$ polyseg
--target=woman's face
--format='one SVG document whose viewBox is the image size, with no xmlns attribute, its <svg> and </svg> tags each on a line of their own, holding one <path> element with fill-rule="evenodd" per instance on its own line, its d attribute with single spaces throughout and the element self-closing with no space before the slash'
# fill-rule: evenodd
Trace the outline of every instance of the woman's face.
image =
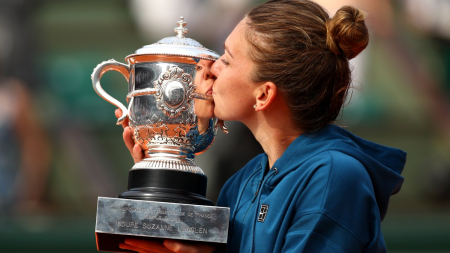
<svg viewBox="0 0 450 253">
<path fill-rule="evenodd" d="M 212 74 L 217 78 L 214 83 L 213 88 L 213 95 L 215 106 L 214 113 L 217 118 L 224 120 L 232 120 L 244 122 L 254 111 L 253 106 L 256 102 L 254 91 L 257 86 L 252 80 L 250 76 L 253 70 L 254 65 L 247 52 L 250 45 L 245 38 L 246 22 L 244 18 L 234 29 L 225 42 L 224 46 L 225 52 L 213 65 L 211 69 Z"/>
<path fill-rule="evenodd" d="M 200 60 L 196 67 L 196 73 L 194 83 L 196 86 L 195 92 L 203 95 L 212 96 L 212 88 L 214 81 L 213 77 L 210 70 L 213 63 L 213 61 L 209 60 Z M 210 100 L 206 100 L 196 99 L 194 103 L 195 113 L 199 119 L 209 119 L 214 117 L 214 103 Z"/>
</svg>

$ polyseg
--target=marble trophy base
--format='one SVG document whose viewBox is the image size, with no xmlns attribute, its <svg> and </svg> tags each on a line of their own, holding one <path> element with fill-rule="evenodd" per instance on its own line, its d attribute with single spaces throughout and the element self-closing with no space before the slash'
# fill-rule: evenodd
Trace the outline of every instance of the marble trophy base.
<svg viewBox="0 0 450 253">
<path fill-rule="evenodd" d="M 96 225 L 95 230 L 98 251 L 131 252 L 119 248 L 119 243 L 123 242 L 125 238 L 136 238 L 158 240 L 171 239 L 223 244 L 227 243 L 229 216 L 229 208 L 213 206 L 212 202 L 205 198 L 206 188 L 206 176 L 188 172 L 167 170 L 137 169 L 129 171 L 128 191 L 121 194 L 116 198 L 98 197 Z"/>
</svg>

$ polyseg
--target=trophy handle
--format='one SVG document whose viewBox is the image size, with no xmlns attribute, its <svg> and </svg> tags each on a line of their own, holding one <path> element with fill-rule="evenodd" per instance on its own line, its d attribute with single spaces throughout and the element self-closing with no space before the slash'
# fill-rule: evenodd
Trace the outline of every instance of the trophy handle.
<svg viewBox="0 0 450 253">
<path fill-rule="evenodd" d="M 129 66 L 111 59 L 112 60 L 105 61 L 96 66 L 91 76 L 93 87 L 97 94 L 105 100 L 122 110 L 122 116 L 118 120 L 116 125 L 121 125 L 128 115 L 128 109 L 120 102 L 114 98 L 104 91 L 100 84 L 100 80 L 103 74 L 111 70 L 116 70 L 114 71 L 120 72 L 126 79 L 128 83 L 130 75 L 130 68 Z"/>
<path fill-rule="evenodd" d="M 217 121 L 215 125 L 215 129 L 216 131 L 218 127 L 219 128 L 221 129 L 223 133 L 227 134 L 229 133 L 228 128 L 225 124 L 224 120 L 217 119 Z"/>
</svg>

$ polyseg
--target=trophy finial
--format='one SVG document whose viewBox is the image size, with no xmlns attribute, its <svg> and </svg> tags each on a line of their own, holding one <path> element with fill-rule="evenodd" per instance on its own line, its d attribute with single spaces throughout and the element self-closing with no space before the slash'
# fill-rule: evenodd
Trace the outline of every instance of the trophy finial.
<svg viewBox="0 0 450 253">
<path fill-rule="evenodd" d="M 181 16 L 179 21 L 176 23 L 180 26 L 178 27 L 177 27 L 173 30 L 177 33 L 177 37 L 181 39 L 182 38 L 184 38 L 184 35 L 188 33 L 188 29 L 183 27 L 188 23 L 184 22 L 184 18 L 185 17 Z"/>
</svg>

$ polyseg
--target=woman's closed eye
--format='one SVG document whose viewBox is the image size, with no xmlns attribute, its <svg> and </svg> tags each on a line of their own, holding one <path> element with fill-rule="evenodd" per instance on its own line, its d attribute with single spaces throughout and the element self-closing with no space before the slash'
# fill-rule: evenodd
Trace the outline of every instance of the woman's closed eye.
<svg viewBox="0 0 450 253">
<path fill-rule="evenodd" d="M 229 62 L 225 59 L 221 57 L 220 59 L 224 65 L 228 66 L 229 64 Z"/>
</svg>

